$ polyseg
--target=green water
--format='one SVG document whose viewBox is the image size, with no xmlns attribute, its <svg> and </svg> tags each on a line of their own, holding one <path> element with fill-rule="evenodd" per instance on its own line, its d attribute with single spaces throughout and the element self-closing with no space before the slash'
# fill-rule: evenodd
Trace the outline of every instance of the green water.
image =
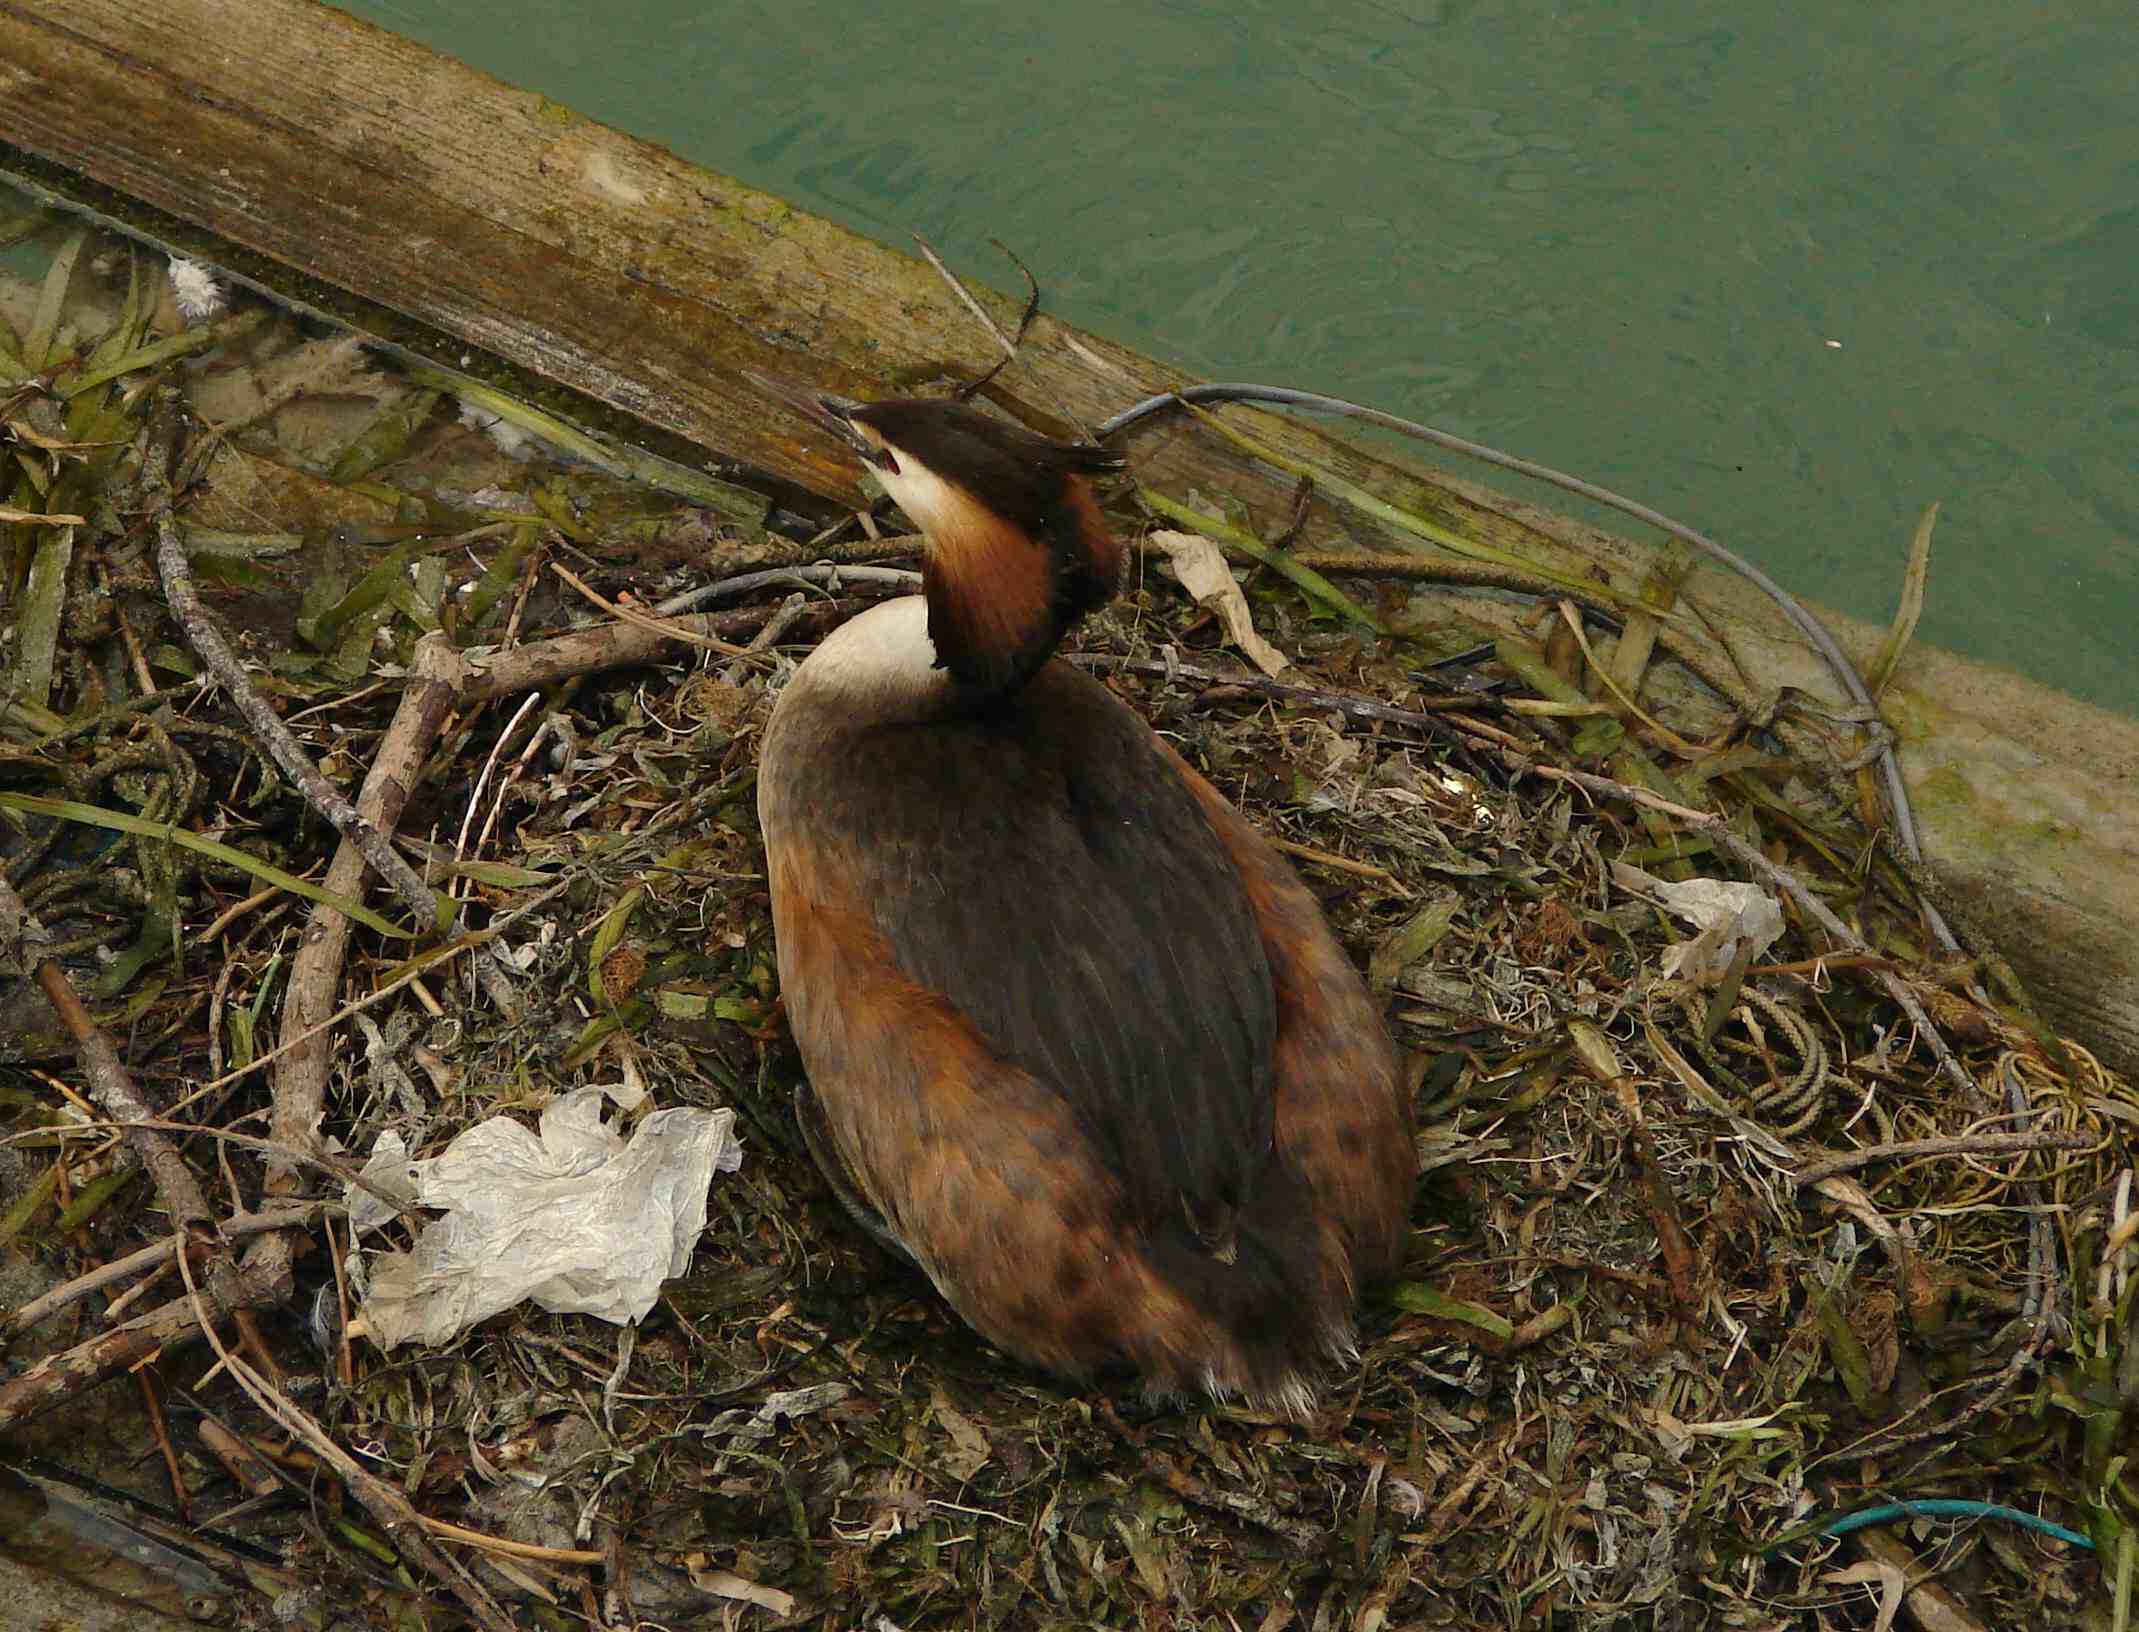
<svg viewBox="0 0 2139 1632">
<path fill-rule="evenodd" d="M 932 0 L 692 4 L 685 0 L 358 0 L 357 13 L 895 245 L 922 232 L 962 271 L 1007 289 L 1019 280 L 987 242 L 1001 237 L 1041 276 L 1052 311 L 1196 371 L 1349 394 L 1590 477 L 1711 531 L 1805 594 L 1871 619 L 1890 615 L 1909 534 L 1926 503 L 1944 501 L 1921 637 L 2010 665 L 2107 706 L 2139 713 L 2139 7 L 2050 0 L 2024 7 L 1973 0 L 1635 0 L 1617 5 L 1428 0 L 1076 0 L 1048 7 Z"/>
</svg>

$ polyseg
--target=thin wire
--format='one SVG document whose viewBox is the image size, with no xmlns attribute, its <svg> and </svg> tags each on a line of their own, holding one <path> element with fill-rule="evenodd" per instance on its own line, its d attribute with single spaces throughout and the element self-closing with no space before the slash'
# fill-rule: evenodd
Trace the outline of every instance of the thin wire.
<svg viewBox="0 0 2139 1632">
<path fill-rule="evenodd" d="M 1649 524 L 1742 574 L 1769 596 L 1819 653 L 1840 685 L 1858 706 L 1876 715 L 1875 703 L 1856 667 L 1817 618 L 1757 566 L 1700 533 L 1643 504 L 1579 478 L 1409 419 L 1340 398 L 1286 387 L 1232 382 L 1191 386 L 1144 399 L 1104 421 L 1094 434 L 1101 440 L 1180 403 L 1252 402 L 1365 421 L 1580 495 Z M 1897 835 L 1910 861 L 1921 863 L 1922 853 L 1913 808 L 1890 740 L 1881 746 L 1878 758 Z M 1934 933 L 1948 950 L 1958 950 L 1958 942 L 1933 903 L 1920 903 Z"/>
</svg>

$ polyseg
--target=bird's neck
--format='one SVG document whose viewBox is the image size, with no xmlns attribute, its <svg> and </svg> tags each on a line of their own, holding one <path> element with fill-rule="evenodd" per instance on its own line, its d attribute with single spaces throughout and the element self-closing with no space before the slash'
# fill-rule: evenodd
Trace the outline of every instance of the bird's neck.
<svg viewBox="0 0 2139 1632">
<path fill-rule="evenodd" d="M 965 693 L 982 697 L 1016 690 L 1032 677 L 1078 620 L 1112 596 L 1119 579 L 1123 550 L 1106 525 L 1085 480 L 1069 476 L 1058 499 L 1024 526 L 1005 518 L 957 488 L 928 477 L 936 492 L 899 494 L 902 507 L 922 526 L 929 542 L 923 570 L 929 633 L 939 661 Z"/>
</svg>

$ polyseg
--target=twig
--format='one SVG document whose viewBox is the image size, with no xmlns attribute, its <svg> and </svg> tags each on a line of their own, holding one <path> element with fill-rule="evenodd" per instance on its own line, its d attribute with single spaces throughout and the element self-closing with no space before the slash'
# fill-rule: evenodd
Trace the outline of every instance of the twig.
<svg viewBox="0 0 2139 1632">
<path fill-rule="evenodd" d="M 351 921 L 336 908 L 317 904 L 292 962 L 281 1017 L 282 1030 L 307 1039 L 287 1048 L 274 1074 L 270 1134 L 275 1145 L 313 1154 L 324 1113 L 329 1060 L 322 1022 L 335 1008 Z M 363 829 L 381 838 L 396 826 L 410 789 L 453 701 L 467 667 L 441 634 L 418 641 L 413 673 L 357 799 Z M 347 833 L 324 876 L 326 890 L 349 896 L 359 891 L 368 857 Z M 291 1194 L 299 1187 L 295 1169 L 279 1157 L 268 1165 L 266 1192 L 278 1196 Z"/>
<path fill-rule="evenodd" d="M 1827 1158 L 1799 1169 L 1793 1176 L 1795 1183 L 1802 1187 L 1876 1163 L 1949 1155 L 2001 1155 L 2046 1150 L 2090 1149 L 2101 1141 L 2081 1132 L 2053 1131 L 1945 1136 L 1877 1145 Z"/>
<path fill-rule="evenodd" d="M 406 970 L 386 985 L 350 1003 L 240 1067 L 236 1067 L 196 1089 L 174 1104 L 173 1109 L 180 1109 L 286 1057 L 290 1052 L 320 1037 L 335 1026 L 416 982 L 421 976 L 453 958 L 487 945 L 518 919 L 545 904 L 569 887 L 561 882 L 545 890 L 481 931 L 473 932 L 452 943 L 433 950 L 424 961 Z"/>
<path fill-rule="evenodd" d="M 167 1420 L 151 1374 L 144 1370 L 135 1372 L 151 1433 L 165 1462 L 173 1496 L 173 1505 L 182 1516 L 189 1516 L 190 1498 L 182 1467 L 170 1437 Z"/>
<path fill-rule="evenodd" d="M 944 263 L 930 245 L 916 233 L 914 240 L 923 255 L 960 300 L 996 341 L 1005 353 L 1002 362 L 991 368 L 960 395 L 968 397 L 994 378 L 1001 368 L 1017 359 L 1017 342 L 1008 337 L 962 282 Z M 1039 297 L 1037 282 L 1014 254 L 1012 259 L 1025 274 L 1031 286 L 1026 312 L 1020 323 L 1020 338 L 1038 309 Z M 1079 435 L 1088 441 L 1092 440 L 1091 430 L 1050 390 L 1050 399 L 1063 419 L 1076 428 Z"/>
<path fill-rule="evenodd" d="M 138 1274 L 158 1268 L 168 1262 L 180 1237 L 166 1236 L 152 1244 L 73 1279 L 24 1304 L 0 1319 L 0 1339 L 9 1339 L 33 1327 L 72 1304 Z M 260 1213 L 235 1215 L 222 1221 L 217 1232 L 226 1240 L 236 1240 L 271 1231 L 305 1227 L 318 1218 L 326 1204 L 317 1202 Z"/>
<path fill-rule="evenodd" d="M 506 746 L 511 741 L 521 722 L 540 700 L 538 693 L 530 692 L 497 736 L 466 800 L 463 817 L 456 836 L 453 857 L 456 865 L 465 859 L 470 830 L 476 814 Z M 543 734 L 539 725 L 528 744 L 530 751 Z"/>
<path fill-rule="evenodd" d="M 392 889 L 423 933 L 439 924 L 439 901 L 384 836 L 361 817 L 354 806 L 317 771 L 294 736 L 252 686 L 236 656 L 200 601 L 174 514 L 173 480 L 179 467 L 183 423 L 175 390 L 159 389 L 142 458 L 142 487 L 157 533 L 157 562 L 170 608 L 193 647 L 261 743 L 310 804 Z"/>
<path fill-rule="evenodd" d="M 226 1306 L 211 1285 L 204 1300 L 183 1296 L 37 1363 L 0 1386 L 0 1431 L 5 1431 L 143 1361 L 169 1345 L 197 1337 L 204 1304 L 208 1313 L 218 1319 L 236 1307 L 262 1307 L 284 1303 L 294 1291 L 286 1261 L 249 1261 L 239 1270 L 233 1292 L 236 1302 Z M 275 1233 L 264 1240 L 278 1243 L 284 1238 Z"/>
<path fill-rule="evenodd" d="M 1036 278 L 1021 257 L 999 238 L 991 237 L 989 243 L 1012 262 L 1028 283 L 1028 296 L 1025 309 L 1021 315 L 1017 339 L 1021 343 L 1028 328 L 1038 313 L 1040 302 L 1040 289 Z"/>
<path fill-rule="evenodd" d="M 1639 787 L 1597 775 L 1541 765 L 1530 765 L 1531 774 L 1567 782 L 1608 797 L 1623 799 L 1657 810 L 1697 828 L 1744 865 L 1787 893 L 1838 942 L 1856 953 L 1871 955 L 1874 949 L 1841 921 L 1796 873 L 1773 862 L 1753 846 L 1741 839 L 1721 817 L 1674 803 Z M 1906 983 L 1890 969 L 1875 970 L 1885 988 L 1911 1020 L 1948 1077 L 1975 1101 L 1981 1098 L 1980 1091 Z"/>
<path fill-rule="evenodd" d="M 558 1563 L 596 1565 L 603 1563 L 605 1555 L 599 1551 L 553 1547 L 517 1541 L 475 1530 L 443 1520 L 417 1515 L 417 1519 L 429 1533 L 503 1556 Z"/>
<path fill-rule="evenodd" d="M 622 623 L 575 631 L 485 657 L 475 666 L 459 692 L 462 704 L 471 705 L 576 676 L 657 660 L 670 645 L 673 624 L 656 620 L 651 628 Z M 852 599 L 820 603 L 809 608 L 805 626 L 819 635 L 861 610 L 866 603 Z M 697 625 L 742 633 L 755 628 L 768 612 L 755 606 L 727 613 L 699 615 L 690 620 Z"/>
<path fill-rule="evenodd" d="M 808 608 L 808 597 L 797 590 L 786 599 L 747 644 L 745 654 L 761 655 L 776 643 L 801 620 Z M 721 680 L 730 685 L 738 684 L 745 666 L 743 659 L 738 658 L 722 671 Z"/>
<path fill-rule="evenodd" d="M 1879 969 L 1898 970 L 1902 965 L 1891 957 L 1860 954 L 1825 954 L 1817 957 L 1780 963 L 1756 964 L 1747 967 L 1746 974 L 1750 978 L 1784 975 L 1819 975 L 1832 970 Z"/>
<path fill-rule="evenodd" d="M 1014 360 L 1017 354 L 1016 345 L 971 294 L 960 279 L 953 274 L 926 240 L 914 233 L 913 239 L 923 256 L 968 310 L 1003 350 L 1005 361 Z"/>
<path fill-rule="evenodd" d="M 1171 680 L 1183 679 L 1209 685 L 1233 686 L 1256 694 L 1332 710 L 1360 723 L 1390 723 L 1410 726 L 1470 747 L 1495 748 L 1501 745 L 1471 734 L 1471 720 L 1459 726 L 1436 714 L 1401 708 L 1348 694 L 1284 683 L 1249 673 L 1220 673 L 1185 663 L 1169 663 L 1097 653 L 1068 654 L 1070 662 L 1089 669 L 1113 669 Z M 1475 706 L 1475 699 L 1462 699 L 1463 708 Z"/>
<path fill-rule="evenodd" d="M 453 702 L 477 703 L 579 674 L 652 658 L 672 640 L 696 634 L 674 623 L 635 615 L 616 625 L 519 647 L 472 671 L 440 634 L 418 642 L 414 673 L 357 800 L 368 818 L 389 832 Z M 325 1036 L 335 1021 L 364 1004 L 334 1012 L 348 936 L 348 920 L 335 909 L 320 907 L 293 961 L 282 1016 L 284 1031 L 295 1033 L 245 1069 L 277 1061 L 271 1141 L 284 1149 L 312 1153 L 324 1109 L 328 1058 Z M 360 864 L 345 841 L 325 875 L 328 890 L 351 894 L 360 880 Z M 287 1194 L 296 1187 L 295 1169 L 280 1161 L 269 1169 L 269 1194 Z M 738 654 L 743 649 L 728 642 L 697 637 L 719 650 Z M 493 937 L 486 934 L 459 948 L 486 946 Z M 754 610 L 729 616 L 748 620 L 760 615 Z M 412 970 L 397 985 L 416 978 Z"/>
<path fill-rule="evenodd" d="M 868 565 L 844 565 L 832 562 L 815 563 L 743 573 L 685 593 L 658 604 L 656 613 L 666 618 L 685 613 L 714 600 L 731 598 L 766 588 L 796 585 L 822 585 L 830 589 L 846 585 L 871 585 L 918 590 L 923 576 L 915 570 Z M 912 542 L 918 550 L 920 542 L 917 538 Z"/>
<path fill-rule="evenodd" d="M 404 1555 L 453 1593 L 479 1623 L 495 1632 L 513 1632 L 511 1620 L 487 1590 L 456 1561 L 433 1546 L 424 1533 L 423 1521 L 400 1492 L 363 1468 L 307 1414 L 281 1394 L 255 1368 L 220 1342 L 182 1252 L 177 1260 L 202 1327 L 223 1366 L 259 1409 L 326 1463 Z"/>
<path fill-rule="evenodd" d="M 1365 862 L 1271 835 L 1267 841 L 1279 852 L 1317 865 L 1378 881 L 1388 886 L 1400 897 L 1409 898 L 1411 894 L 1393 872 L 1376 864 Z"/>
<path fill-rule="evenodd" d="M 354 1158 L 304 1154 L 288 1150 L 265 1137 L 240 1133 L 231 1129 L 157 1119 L 139 1123 L 122 1123 L 103 1120 L 69 1124 L 67 1131 L 79 1133 L 103 1131 L 123 1132 L 136 1127 L 190 1139 L 204 1139 L 272 1155 L 280 1155 L 297 1164 L 320 1170 L 344 1185 L 362 1189 L 391 1208 L 406 1212 L 413 1206 L 408 1194 L 368 1174 Z M 39 1131 L 0 1138 L 0 1145 L 12 1144 L 23 1138 L 49 1137 L 48 1133 Z M 284 1209 L 294 1217 L 300 1209 Z"/>
<path fill-rule="evenodd" d="M 107 1324 L 126 1318 L 132 1305 L 154 1290 L 168 1277 L 175 1273 L 175 1261 L 168 1250 L 162 1261 L 127 1290 L 113 1297 L 103 1311 L 103 1321 Z"/>
<path fill-rule="evenodd" d="M 551 570 L 590 602 L 615 618 L 671 640 L 699 646 L 729 656 L 745 656 L 744 648 L 681 624 L 669 622 L 605 598 L 560 563 L 551 562 Z"/>
<path fill-rule="evenodd" d="M 145 1125 L 154 1116 L 111 1043 L 86 1010 L 62 964 L 33 950 L 50 939 L 40 924 L 28 912 L 11 883 L 0 874 L 0 923 L 12 927 L 20 946 L 0 948 L 0 957 L 19 951 L 74 1044 L 92 1095 L 113 1121 L 128 1124 L 122 1136 L 148 1172 L 163 1210 L 181 1227 L 210 1225 L 212 1217 L 199 1182 L 175 1145 L 164 1134 Z M 235 1266 L 219 1251 L 209 1264 L 210 1283 L 227 1306 L 236 1302 Z"/>
<path fill-rule="evenodd" d="M 263 1451 L 219 1419 L 204 1410 L 196 1431 L 200 1441 L 218 1461 L 236 1484 L 254 1498 L 271 1495 L 286 1489 L 288 1482 Z"/>
</svg>

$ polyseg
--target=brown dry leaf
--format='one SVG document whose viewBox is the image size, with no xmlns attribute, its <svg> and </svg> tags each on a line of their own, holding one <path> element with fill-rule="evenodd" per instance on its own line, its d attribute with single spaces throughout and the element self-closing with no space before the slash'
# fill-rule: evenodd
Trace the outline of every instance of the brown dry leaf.
<svg viewBox="0 0 2139 1632">
<path fill-rule="evenodd" d="M 1867 1561 L 1847 1568 L 1828 1572 L 1822 1576 L 1823 1583 L 1830 1585 L 1877 1584 L 1879 1588 L 1879 1606 L 1872 1632 L 1890 1632 L 1902 1601 L 1906 1582 L 1905 1573 L 1894 1564 L 1881 1561 Z"/>
<path fill-rule="evenodd" d="M 749 1603 L 766 1609 L 775 1615 L 784 1618 L 793 1614 L 797 1604 L 794 1596 L 781 1590 L 751 1582 L 729 1571 L 702 1567 L 702 1558 L 690 1561 L 690 1579 L 701 1590 L 726 1599 Z"/>
<path fill-rule="evenodd" d="M 1935 502 L 1925 512 L 1918 525 L 1907 560 L 1902 591 L 1893 622 L 1865 675 L 1865 682 L 1875 699 L 1882 696 L 1898 667 L 1919 622 L 1923 608 L 1928 571 L 1929 550 L 1940 508 Z"/>
<path fill-rule="evenodd" d="M 982 1430 L 970 1419 L 956 1409 L 939 1389 L 933 1396 L 933 1409 L 936 1419 L 950 1436 L 951 1448 L 937 1457 L 937 1465 L 950 1476 L 961 1483 L 970 1478 L 992 1456 L 992 1447 Z"/>
<path fill-rule="evenodd" d="M 1216 542 L 1191 533 L 1159 530 L 1150 535 L 1150 543 L 1166 552 L 1177 578 L 1198 604 L 1220 616 L 1230 641 L 1266 675 L 1277 679 L 1289 665 L 1288 659 L 1255 631 L 1246 598 Z"/>
<path fill-rule="evenodd" d="M 1897 1317 L 1901 1301 L 1891 1292 L 1881 1289 L 1862 1296 L 1847 1312 L 1850 1325 L 1864 1345 L 1871 1367 L 1871 1384 L 1882 1396 L 1891 1388 L 1897 1371 L 1900 1349 Z"/>
<path fill-rule="evenodd" d="M 1982 1621 L 1968 1611 L 1956 1594 L 1935 1580 L 1921 1579 L 1906 1592 L 1906 1601 L 1916 1624 L 1926 1632 L 1987 1632 Z M 1894 1569 L 1906 1578 L 1923 1574 L 1922 1562 L 1902 1541 L 1875 1528 L 1857 1532 L 1852 1539 L 1880 1567 Z"/>
<path fill-rule="evenodd" d="M 50 526 L 54 527 L 86 525 L 86 517 L 76 514 L 34 512 L 21 510 L 0 504 L 0 524 L 17 524 Z"/>
</svg>

